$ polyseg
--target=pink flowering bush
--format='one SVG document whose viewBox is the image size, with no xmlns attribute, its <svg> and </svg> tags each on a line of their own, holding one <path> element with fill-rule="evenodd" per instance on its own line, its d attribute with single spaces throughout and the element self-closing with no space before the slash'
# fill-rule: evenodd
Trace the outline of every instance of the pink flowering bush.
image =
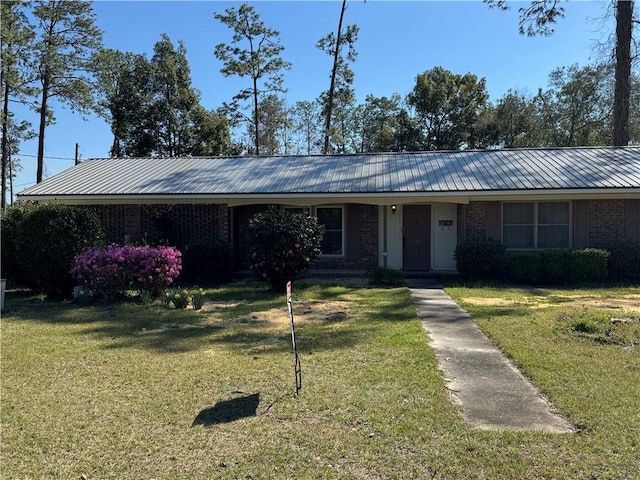
<svg viewBox="0 0 640 480">
<path fill-rule="evenodd" d="M 296 280 L 308 269 L 311 263 L 321 252 L 321 244 L 324 231 L 324 227 L 318 224 L 317 219 L 307 214 L 295 214 L 283 209 L 272 208 L 264 212 L 257 214 L 249 221 L 249 235 L 251 242 L 251 267 L 257 274 L 260 279 L 267 281 L 271 289 L 278 291 L 283 290 L 287 282 Z"/>
<path fill-rule="evenodd" d="M 94 248 L 86 250 L 75 258 L 71 273 L 86 289 L 98 298 L 111 299 L 124 295 L 127 290 L 136 290 L 154 297 L 159 296 L 166 287 L 172 285 L 180 273 L 181 269 L 181 252 L 173 247 L 162 246 L 158 247 L 142 246 L 123 246 L 112 244 L 105 248 Z"/>
</svg>

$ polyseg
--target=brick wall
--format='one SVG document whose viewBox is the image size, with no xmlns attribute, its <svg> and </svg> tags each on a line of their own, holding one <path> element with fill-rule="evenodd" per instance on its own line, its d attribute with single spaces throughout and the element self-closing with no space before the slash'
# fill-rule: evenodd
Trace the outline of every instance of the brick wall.
<svg viewBox="0 0 640 480">
<path fill-rule="evenodd" d="M 591 246 L 604 243 L 623 241 L 625 238 L 625 200 L 593 200 L 589 202 L 588 213 L 589 235 L 589 243 Z"/>
<path fill-rule="evenodd" d="M 459 205 L 458 210 L 458 240 L 459 242 L 467 238 L 487 238 L 487 218 L 488 202 L 470 202 L 469 204 Z"/>
<path fill-rule="evenodd" d="M 202 242 L 216 238 L 228 241 L 229 237 L 229 220 L 228 207 L 224 205 L 196 204 L 180 204 L 178 205 L 98 205 L 88 207 L 96 213 L 101 221 L 109 243 L 147 243 L 151 244 L 164 243 L 181 247 L 190 244 Z"/>
<path fill-rule="evenodd" d="M 372 268 L 378 265 L 379 242 L 378 233 L 379 228 L 378 207 L 371 205 L 359 205 L 360 215 L 360 257 L 362 264 L 362 268 Z"/>
</svg>

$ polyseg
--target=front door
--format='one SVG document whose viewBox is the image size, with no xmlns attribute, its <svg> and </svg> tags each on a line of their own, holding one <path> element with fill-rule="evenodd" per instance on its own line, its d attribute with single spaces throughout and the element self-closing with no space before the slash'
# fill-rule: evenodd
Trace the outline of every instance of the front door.
<svg viewBox="0 0 640 480">
<path fill-rule="evenodd" d="M 403 208 L 403 269 L 426 270 L 430 269 L 430 256 L 431 258 L 430 242 L 431 207 L 427 205 L 405 205 Z"/>
</svg>

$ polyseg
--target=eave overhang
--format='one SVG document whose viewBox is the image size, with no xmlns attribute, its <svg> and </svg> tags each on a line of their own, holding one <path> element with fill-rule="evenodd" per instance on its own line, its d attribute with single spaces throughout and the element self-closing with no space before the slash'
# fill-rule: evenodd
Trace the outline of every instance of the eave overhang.
<svg viewBox="0 0 640 480">
<path fill-rule="evenodd" d="M 326 204 L 357 203 L 380 205 L 419 203 L 449 203 L 466 204 L 472 201 L 508 201 L 557 200 L 622 199 L 640 199 L 640 188 L 551 189 L 436 192 L 386 192 L 364 193 L 335 192 L 315 193 L 284 193 L 200 194 L 119 194 L 55 195 L 19 195 L 18 200 L 26 202 L 41 202 L 75 205 L 166 204 L 226 204 L 230 207 L 257 204 L 317 205 Z"/>
</svg>

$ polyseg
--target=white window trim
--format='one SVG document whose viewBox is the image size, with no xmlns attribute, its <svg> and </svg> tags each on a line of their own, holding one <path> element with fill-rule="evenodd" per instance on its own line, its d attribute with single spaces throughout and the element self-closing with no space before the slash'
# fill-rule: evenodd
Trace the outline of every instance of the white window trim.
<svg viewBox="0 0 640 480">
<path fill-rule="evenodd" d="M 572 201 L 558 200 L 534 201 L 536 200 L 517 201 L 503 201 L 501 204 L 501 240 L 504 245 L 504 229 L 505 225 L 504 220 L 504 204 L 525 203 L 533 203 L 534 207 L 533 217 L 534 223 L 533 222 L 534 245 L 533 247 L 524 247 L 520 248 L 516 247 L 508 247 L 505 245 L 507 251 L 520 251 L 543 250 L 560 250 L 572 248 L 573 243 L 572 219 L 573 217 L 573 205 Z M 542 203 L 568 203 L 569 209 L 569 221 L 567 225 L 568 231 L 568 247 L 538 247 L 538 230 L 540 226 L 538 219 L 538 205 Z M 566 225 L 564 224 L 555 224 L 558 225 Z M 550 224 L 542 224 L 545 225 L 552 225 Z"/>
<path fill-rule="evenodd" d="M 344 205 L 320 205 L 313 207 L 313 213 L 317 220 L 317 210 L 324 208 L 330 208 L 334 209 L 338 208 L 341 209 L 341 244 L 342 254 L 327 254 L 321 253 L 319 257 L 328 258 L 344 258 L 346 253 L 345 232 L 345 209 Z"/>
</svg>

